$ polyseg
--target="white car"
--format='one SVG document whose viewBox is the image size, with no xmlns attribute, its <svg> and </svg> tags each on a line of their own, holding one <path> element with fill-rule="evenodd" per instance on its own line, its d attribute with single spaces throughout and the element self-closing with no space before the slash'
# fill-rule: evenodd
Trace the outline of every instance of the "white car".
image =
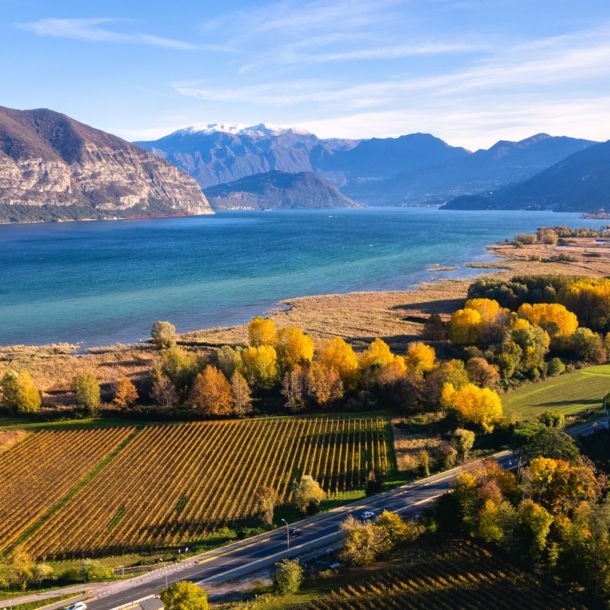
<svg viewBox="0 0 610 610">
<path fill-rule="evenodd" d="M 64 610 L 87 610 L 87 605 L 82 602 L 78 602 L 68 607 Z"/>
<path fill-rule="evenodd" d="M 371 511 L 366 511 L 360 515 L 360 520 L 363 521 L 370 521 L 375 519 L 375 513 Z"/>
</svg>

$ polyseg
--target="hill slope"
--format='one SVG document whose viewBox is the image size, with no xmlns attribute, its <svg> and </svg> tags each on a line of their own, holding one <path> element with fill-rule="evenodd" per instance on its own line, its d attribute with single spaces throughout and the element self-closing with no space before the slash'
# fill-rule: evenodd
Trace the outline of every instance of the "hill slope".
<svg viewBox="0 0 610 610">
<path fill-rule="evenodd" d="M 610 141 L 589 147 L 571 155 L 520 184 L 500 190 L 488 197 L 488 207 L 503 209 L 552 209 L 558 211 L 573 211 L 584 212 L 595 211 L 601 208 L 610 208 Z M 474 203 L 481 209 L 482 201 L 474 202 L 473 198 L 463 197 L 451 201 L 445 206 L 449 209 L 473 209 Z"/>
<path fill-rule="evenodd" d="M 200 214 L 213 212 L 200 188 L 190 176 L 177 170 L 175 166 L 124 140 L 76 121 L 62 114 L 46 109 L 22 111 L 0 107 L 0 204 L 7 206 L 25 206 L 55 208 L 60 212 L 62 207 L 71 206 L 93 210 L 112 211 L 134 209 L 138 211 L 180 211 Z"/>
<path fill-rule="evenodd" d="M 206 189 L 205 193 L 211 205 L 215 210 L 222 209 L 258 209 L 281 208 L 290 209 L 313 208 L 335 208 L 360 207 L 340 192 L 333 184 L 321 177 L 311 172 L 292 173 L 273 171 L 243 178 L 226 184 L 214 186 Z"/>
</svg>

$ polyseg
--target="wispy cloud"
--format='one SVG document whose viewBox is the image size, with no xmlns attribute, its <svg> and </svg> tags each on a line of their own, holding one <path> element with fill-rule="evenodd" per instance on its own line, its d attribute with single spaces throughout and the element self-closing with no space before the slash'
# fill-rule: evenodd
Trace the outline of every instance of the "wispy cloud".
<svg viewBox="0 0 610 610">
<path fill-rule="evenodd" d="M 47 18 L 33 22 L 18 24 L 19 28 L 33 33 L 37 35 L 86 41 L 101 42 L 108 42 L 147 45 L 183 50 L 199 48 L 198 46 L 184 41 L 171 39 L 137 32 L 121 33 L 100 26 L 106 24 L 115 23 L 124 20 L 111 18 L 83 19 L 61 19 Z"/>
</svg>

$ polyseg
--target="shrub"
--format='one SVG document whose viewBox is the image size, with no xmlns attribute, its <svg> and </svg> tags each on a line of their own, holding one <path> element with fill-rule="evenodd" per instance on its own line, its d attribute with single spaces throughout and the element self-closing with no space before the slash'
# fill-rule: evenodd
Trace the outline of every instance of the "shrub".
<svg viewBox="0 0 610 610">
<path fill-rule="evenodd" d="M 531 245 L 537 243 L 537 236 L 534 234 L 526 234 L 522 233 L 515 236 L 515 242 L 525 245 Z"/>
<path fill-rule="evenodd" d="M 276 571 L 272 574 L 272 578 L 275 590 L 280 595 L 286 595 L 296 593 L 299 589 L 304 579 L 304 571 L 297 558 L 292 560 L 284 557 L 280 562 L 276 563 Z"/>
<path fill-rule="evenodd" d="M 547 366 L 547 375 L 552 376 L 557 376 L 562 374 L 565 372 L 566 368 L 562 361 L 557 357 L 553 357 L 549 362 Z"/>
<path fill-rule="evenodd" d="M 174 325 L 166 321 L 158 321 L 153 324 L 151 332 L 151 341 L 157 349 L 166 349 L 176 345 L 176 329 Z"/>
</svg>

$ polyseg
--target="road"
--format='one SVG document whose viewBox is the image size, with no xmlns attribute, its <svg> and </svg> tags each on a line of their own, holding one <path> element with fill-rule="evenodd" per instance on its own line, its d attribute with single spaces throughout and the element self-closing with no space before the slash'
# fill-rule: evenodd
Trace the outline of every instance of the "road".
<svg viewBox="0 0 610 610">
<path fill-rule="evenodd" d="M 291 541 L 289 551 L 283 529 L 267 533 L 248 540 L 236 543 L 183 562 L 165 567 L 138 578 L 111 583 L 97 590 L 97 598 L 87 604 L 90 610 L 112 610 L 126 606 L 144 598 L 157 595 L 163 587 L 181 580 L 189 580 L 204 586 L 233 579 L 270 565 L 287 556 L 295 556 L 319 548 L 324 551 L 341 537 L 339 526 L 349 513 L 357 515 L 366 510 L 371 510 L 377 513 L 386 510 L 405 515 L 416 514 L 449 489 L 462 467 L 458 467 L 402 487 L 291 525 L 303 530 L 302 536 Z M 494 456 L 504 468 L 515 468 L 516 464 L 511 452 L 505 451 Z M 591 433 L 601 423 L 593 422 L 569 431 L 574 435 Z"/>
</svg>

